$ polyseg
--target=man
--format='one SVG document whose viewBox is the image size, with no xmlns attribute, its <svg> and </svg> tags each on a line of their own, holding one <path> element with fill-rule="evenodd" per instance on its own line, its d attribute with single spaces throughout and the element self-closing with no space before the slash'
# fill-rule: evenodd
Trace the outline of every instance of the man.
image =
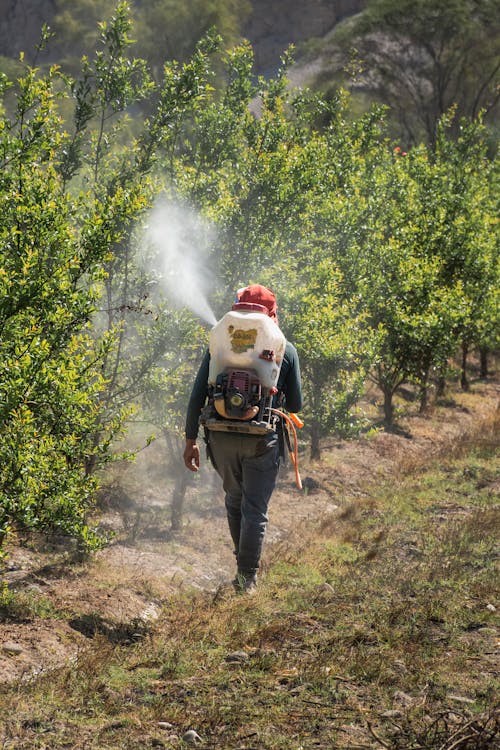
<svg viewBox="0 0 500 750">
<path fill-rule="evenodd" d="M 227 519 L 237 561 L 237 575 L 234 584 L 237 590 L 249 593 L 255 589 L 265 533 L 268 520 L 268 505 L 276 482 L 280 460 L 280 439 L 277 431 L 272 431 L 264 435 L 206 430 L 207 449 L 213 464 L 223 481 Z M 197 471 L 200 464 L 200 454 L 197 442 L 200 413 L 208 397 L 208 382 L 210 355 L 206 352 L 197 374 L 188 406 L 186 422 L 186 444 L 184 452 L 184 464 L 192 471 Z M 301 411 L 302 399 L 299 361 L 295 347 L 287 341 L 277 384 L 278 392 L 273 400 L 291 412 Z M 265 287 L 255 284 L 238 291 L 238 302 L 259 304 L 265 307 L 270 317 L 277 323 L 277 305 L 274 293 Z"/>
</svg>

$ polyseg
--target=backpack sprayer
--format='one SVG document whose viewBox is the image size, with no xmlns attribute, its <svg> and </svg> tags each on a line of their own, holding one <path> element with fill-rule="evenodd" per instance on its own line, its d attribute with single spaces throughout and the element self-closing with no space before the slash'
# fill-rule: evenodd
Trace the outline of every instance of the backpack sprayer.
<svg viewBox="0 0 500 750">
<path fill-rule="evenodd" d="M 285 429 L 290 429 L 294 440 L 293 452 L 288 441 L 291 459 L 294 466 L 297 488 L 303 489 L 298 469 L 297 436 L 295 426 L 302 427 L 303 423 L 295 414 L 288 415 L 272 406 L 274 396 L 278 393 L 277 382 L 285 351 L 286 340 L 278 325 L 268 316 L 266 307 L 253 303 L 239 302 L 211 329 L 209 345 L 210 355 L 209 376 L 208 380 L 209 396 L 208 404 L 202 411 L 200 422 L 207 430 L 263 435 L 275 431 L 278 418 L 283 420 Z"/>
</svg>

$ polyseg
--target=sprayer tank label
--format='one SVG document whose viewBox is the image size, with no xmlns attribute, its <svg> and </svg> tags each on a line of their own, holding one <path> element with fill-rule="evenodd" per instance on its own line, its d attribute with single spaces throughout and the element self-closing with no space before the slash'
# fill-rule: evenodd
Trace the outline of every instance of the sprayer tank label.
<svg viewBox="0 0 500 750">
<path fill-rule="evenodd" d="M 257 329 L 247 329 L 249 330 L 236 329 L 231 325 L 228 330 L 231 340 L 231 348 L 234 353 L 242 353 L 249 349 L 254 349 L 257 337 Z"/>
</svg>

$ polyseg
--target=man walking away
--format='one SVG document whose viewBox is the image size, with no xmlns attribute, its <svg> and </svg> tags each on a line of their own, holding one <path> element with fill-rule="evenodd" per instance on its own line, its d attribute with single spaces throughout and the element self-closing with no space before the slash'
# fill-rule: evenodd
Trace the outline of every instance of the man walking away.
<svg viewBox="0 0 500 750">
<path fill-rule="evenodd" d="M 215 417 L 212 421 L 216 429 L 205 429 L 207 453 L 223 482 L 228 523 L 237 562 L 237 574 L 233 583 L 237 591 L 249 593 L 255 589 L 265 533 L 268 521 L 268 505 L 275 486 L 279 468 L 283 442 L 279 434 L 282 427 L 278 420 L 271 420 L 269 429 L 263 434 L 241 431 L 237 420 L 225 420 L 214 412 Z M 206 351 L 194 383 L 187 411 L 185 437 L 184 464 L 192 471 L 197 471 L 200 464 L 200 453 L 197 443 L 200 415 L 211 395 L 209 385 L 210 352 Z M 272 402 L 273 407 L 285 408 L 290 412 L 299 412 L 302 407 L 302 397 L 299 362 L 296 349 L 290 342 L 286 342 L 282 361 Z M 277 305 L 274 293 L 266 287 L 256 284 L 238 291 L 238 302 L 262 307 L 263 311 L 277 324 Z"/>
</svg>

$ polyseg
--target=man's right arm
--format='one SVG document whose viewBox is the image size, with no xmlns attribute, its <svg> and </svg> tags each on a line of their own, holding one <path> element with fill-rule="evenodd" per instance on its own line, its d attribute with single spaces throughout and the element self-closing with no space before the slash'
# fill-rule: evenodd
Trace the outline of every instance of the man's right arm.
<svg viewBox="0 0 500 750">
<path fill-rule="evenodd" d="M 200 464 L 200 451 L 198 446 L 196 440 L 188 439 L 186 437 L 186 443 L 183 454 L 183 458 L 185 466 L 190 470 L 194 472 L 199 470 Z"/>
</svg>

